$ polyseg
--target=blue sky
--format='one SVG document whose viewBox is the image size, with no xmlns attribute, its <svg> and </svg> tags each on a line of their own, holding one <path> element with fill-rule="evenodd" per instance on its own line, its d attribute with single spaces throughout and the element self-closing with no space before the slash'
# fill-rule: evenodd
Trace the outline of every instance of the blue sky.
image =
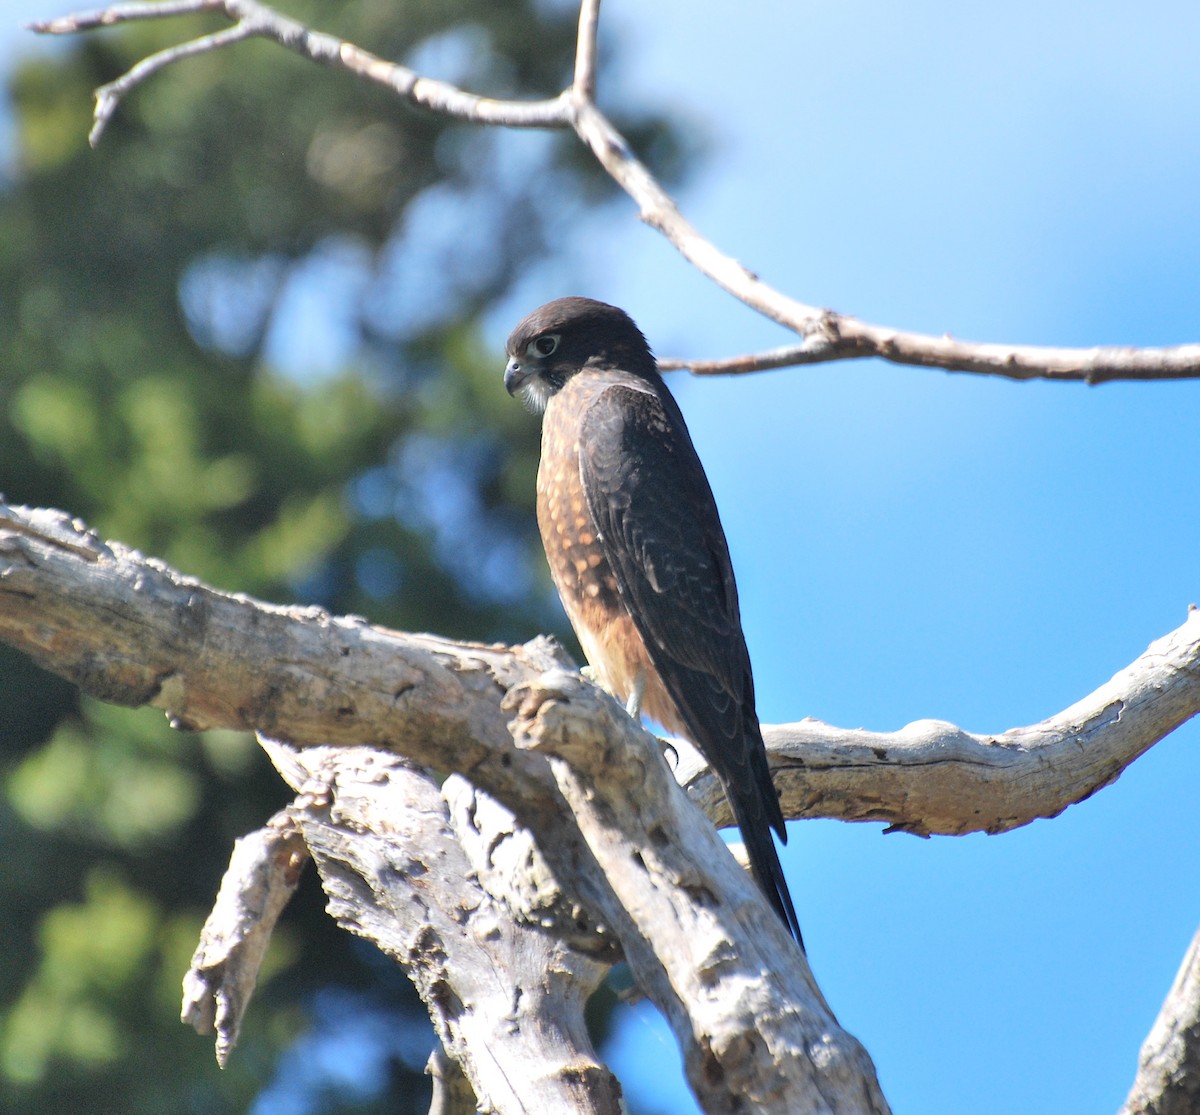
<svg viewBox="0 0 1200 1115">
<path fill-rule="evenodd" d="M 718 245 L 796 298 L 895 326 L 988 341 L 1159 344 L 1200 340 L 1200 6 L 1186 2 L 818 3 L 607 0 L 604 18 L 621 50 L 620 86 L 600 95 L 680 114 L 708 135 L 708 152 L 680 199 L 685 215 Z M 817 718 L 885 730 L 928 716 L 986 732 L 1034 722 L 1082 697 L 1184 620 L 1187 604 L 1200 601 L 1200 517 L 1196 512 L 1200 383 L 1083 386 L 1010 383 L 861 361 L 723 380 L 672 379 L 714 486 L 732 548 L 765 722 Z M 1115 1112 L 1131 1082 L 1142 1042 L 1200 919 L 1200 863 L 1195 844 L 1200 731 L 1193 723 L 1162 743 L 1110 787 L 1059 817 L 1002 836 L 922 841 L 869 825 L 796 823 L 784 858 L 816 973 L 836 1014 L 870 1049 L 894 1110 L 925 1115 Z M 785 342 L 787 335 L 711 286 L 620 202 L 584 222 L 557 262 L 523 279 L 508 317 L 493 322 L 499 383 L 503 337 L 517 316 L 546 298 L 577 291 L 624 305 L 662 354 L 714 357 Z M 664 1112 L 688 1111 L 689 1100 L 663 1067 L 675 1058 L 669 1035 L 644 1007 L 622 1030 L 616 1064 L 635 1093 Z M 0 0 L 4 24 L 58 11 L 27 0 Z M 580 290 L 562 289 L 566 273 L 590 277 Z"/>
<path fill-rule="evenodd" d="M 1200 337 L 1200 83 L 1193 62 L 1200 26 L 1196 5 L 875 3 L 700 5 L 609 6 L 632 42 L 622 72 L 646 102 L 677 107 L 707 125 L 713 148 L 682 202 L 686 215 L 719 245 L 796 298 L 892 325 L 996 342 L 1170 344 Z M 1081 697 L 1183 620 L 1188 603 L 1200 600 L 1200 532 L 1195 507 L 1200 383 L 1081 386 L 1007 383 L 867 362 L 681 384 L 677 390 L 717 494 L 734 555 L 765 721 L 811 716 L 884 730 L 927 716 L 983 732 L 1034 722 Z M 1189 724 L 1099 794 L 1061 816 L 1004 836 L 925 840 L 830 822 L 793 825 L 786 862 L 815 970 L 838 1017 L 868 1045 L 894 1110 L 929 1114 L 1116 1111 L 1133 1077 L 1138 1051 L 1200 918 L 1200 873 L 1194 852 L 1198 730 Z M 630 225 L 605 254 L 598 294 L 627 306 L 663 353 L 713 356 L 784 342 L 785 336 L 692 274 L 650 231 Z M 649 1021 L 628 1029 L 628 1053 L 662 1063 Z"/>
</svg>

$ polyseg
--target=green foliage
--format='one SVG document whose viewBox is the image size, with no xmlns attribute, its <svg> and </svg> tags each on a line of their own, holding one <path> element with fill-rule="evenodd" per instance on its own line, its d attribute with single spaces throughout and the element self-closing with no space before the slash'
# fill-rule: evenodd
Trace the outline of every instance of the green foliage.
<svg viewBox="0 0 1200 1115">
<path fill-rule="evenodd" d="M 403 108 L 385 95 L 257 42 L 174 66 L 125 100 L 95 153 L 86 144 L 93 90 L 151 51 L 210 28 L 202 22 L 168 21 L 86 36 L 68 53 L 27 63 L 15 75 L 19 171 L 0 199 L 0 488 L 13 501 L 67 508 L 99 530 L 223 588 L 354 612 L 393 626 L 463 637 L 520 639 L 562 622 L 548 592 L 531 520 L 537 425 L 503 394 L 500 357 L 481 343 L 479 319 L 565 229 L 559 198 L 598 196 L 598 176 L 567 137 L 487 133 Z M 422 1014 L 403 978 L 331 925 L 311 878 L 287 913 L 231 1068 L 217 1072 L 210 1043 L 178 1024 L 179 982 L 236 835 L 259 826 L 288 796 L 250 739 L 229 733 L 176 734 L 157 713 L 102 707 L 0 647 L 0 838 L 6 853 L 0 880 L 0 1109 L 45 1112 L 245 1112 L 300 1036 L 322 1033 L 321 997 L 340 987 L 366 1014 L 407 1026 Z M 387 57 L 422 59 L 480 92 L 554 95 L 568 80 L 574 25 L 532 2 L 358 3 L 292 10 Z M 386 1070 L 359 1094 L 310 1080 L 305 1110 L 424 1111 L 423 1031 L 381 1054 Z M 638 120 L 630 131 L 669 162 L 681 148 L 659 121 Z"/>
<path fill-rule="evenodd" d="M 49 912 L 40 923 L 39 943 L 42 957 L 35 974 L 6 1019 L 0 1058 L 7 1075 L 20 1083 L 41 1080 L 54 1056 L 63 1056 L 85 1066 L 109 1064 L 128 1052 L 113 998 L 131 980 L 139 975 L 151 958 L 157 919 L 154 903 L 100 869 L 88 878 L 85 901 L 77 905 L 62 905 Z"/>
</svg>

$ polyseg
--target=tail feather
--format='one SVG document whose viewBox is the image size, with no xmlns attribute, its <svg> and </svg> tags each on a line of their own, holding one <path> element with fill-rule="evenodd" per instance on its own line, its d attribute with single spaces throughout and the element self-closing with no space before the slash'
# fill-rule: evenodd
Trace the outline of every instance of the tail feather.
<svg viewBox="0 0 1200 1115">
<path fill-rule="evenodd" d="M 797 916 L 770 829 L 763 816 L 752 817 L 747 814 L 759 811 L 738 800 L 737 794 L 727 794 L 746 849 L 754 879 L 802 951 L 806 952 Z"/>
</svg>

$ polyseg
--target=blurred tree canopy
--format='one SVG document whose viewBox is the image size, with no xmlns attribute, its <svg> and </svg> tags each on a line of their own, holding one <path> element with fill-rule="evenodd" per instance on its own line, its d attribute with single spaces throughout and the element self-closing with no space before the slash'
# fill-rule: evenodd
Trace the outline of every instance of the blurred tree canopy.
<svg viewBox="0 0 1200 1115">
<path fill-rule="evenodd" d="M 517 640 L 565 625 L 543 572 L 532 515 L 537 425 L 503 394 L 500 355 L 483 347 L 479 324 L 515 279 L 551 251 L 575 215 L 608 192 L 568 135 L 486 131 L 426 116 L 342 75 L 323 72 L 270 45 L 253 42 L 175 66 L 125 100 L 97 152 L 86 147 L 93 90 L 151 51 L 204 30 L 194 19 L 98 33 L 20 67 L 12 84 L 19 149 L 0 200 L 0 489 L 12 501 L 66 508 L 99 530 L 226 589 L 357 613 L 391 626 L 467 638 Z M 230 1069 L 217 1071 L 211 1043 L 178 1023 L 181 978 L 236 836 L 258 826 L 289 797 L 249 736 L 173 733 L 160 716 L 99 705 L 0 647 L 0 835 L 5 851 L 0 883 L 0 1107 L 13 1112 L 424 1112 L 429 1100 L 423 1069 L 433 1034 L 402 973 L 331 923 L 311 877 L 285 916 Z M 289 12 L 378 52 L 492 95 L 554 95 L 570 80 L 575 15 L 528 0 L 445 0 L 437 5 L 358 1 Z M 659 119 L 621 122 L 661 174 L 681 166 L 680 140 Z"/>
</svg>

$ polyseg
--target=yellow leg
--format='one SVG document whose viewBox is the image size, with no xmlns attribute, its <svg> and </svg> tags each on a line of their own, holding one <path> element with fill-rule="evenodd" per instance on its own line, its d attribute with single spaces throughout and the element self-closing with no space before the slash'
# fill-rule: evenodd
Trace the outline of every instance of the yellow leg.
<svg viewBox="0 0 1200 1115">
<path fill-rule="evenodd" d="M 635 680 L 633 688 L 626 703 L 626 710 L 632 718 L 640 721 L 641 715 L 641 708 L 646 686 L 646 676 L 644 670 L 639 670 Z"/>
<path fill-rule="evenodd" d="M 641 708 L 646 686 L 646 678 L 645 671 L 639 670 L 635 680 L 634 685 L 625 704 L 627 712 L 633 719 L 641 721 Z M 610 689 L 600 671 L 591 664 L 580 667 L 580 674 L 589 681 L 603 689 L 619 701 L 620 697 Z"/>
</svg>

